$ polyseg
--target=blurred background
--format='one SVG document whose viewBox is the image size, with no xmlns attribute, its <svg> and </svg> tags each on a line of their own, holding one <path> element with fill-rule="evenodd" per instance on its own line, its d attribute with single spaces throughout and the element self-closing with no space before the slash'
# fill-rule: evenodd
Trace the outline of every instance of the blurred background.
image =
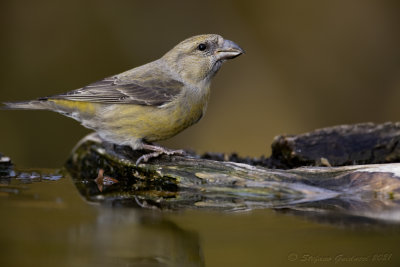
<svg viewBox="0 0 400 267">
<path fill-rule="evenodd" d="M 35 1 L 3 0 L 0 4 L 1 29 L 0 102 L 24 100 L 65 92 L 157 59 L 183 39 L 197 34 L 216 33 L 236 42 L 246 50 L 246 54 L 225 64 L 213 81 L 211 101 L 206 115 L 199 123 L 173 138 L 160 144 L 173 148 L 190 148 L 199 152 L 237 152 L 243 156 L 269 155 L 272 138 L 279 134 L 296 134 L 327 126 L 363 122 L 400 121 L 400 1 L 375 0 L 323 1 L 319 0 L 289 1 L 252 1 L 248 0 L 220 1 L 165 1 L 39 0 Z M 89 132 L 76 121 L 48 111 L 18 111 L 0 110 L 0 152 L 10 156 L 18 167 L 61 167 L 74 145 Z"/>
</svg>

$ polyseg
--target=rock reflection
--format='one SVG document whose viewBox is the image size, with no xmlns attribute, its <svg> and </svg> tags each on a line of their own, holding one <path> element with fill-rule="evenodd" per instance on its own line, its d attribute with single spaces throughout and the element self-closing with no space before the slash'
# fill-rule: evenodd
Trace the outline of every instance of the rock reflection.
<svg viewBox="0 0 400 267">
<path fill-rule="evenodd" d="M 378 199 L 374 199 L 340 198 L 333 198 L 314 202 L 303 203 L 296 205 L 276 208 L 275 210 L 279 212 L 293 214 L 316 222 L 348 227 L 371 226 L 373 225 L 381 227 L 397 227 L 400 222 L 400 204 L 398 201 Z"/>
<path fill-rule="evenodd" d="M 165 218 L 164 214 L 146 209 L 135 209 L 104 205 L 89 204 L 80 197 L 70 177 L 61 177 L 47 173 L 59 173 L 55 170 L 36 170 L 35 172 L 27 171 L 22 172 L 16 171 L 16 177 L 4 176 L 0 177 L 0 208 L 0 213 L 4 215 L 0 223 L 0 233 L 2 244 L 12 244 L 5 246 L 1 246 L 1 266 L 31 266 L 33 261 L 35 266 L 185 266 L 205 266 L 199 240 L 197 233 L 184 230 L 174 223 Z M 16 257 L 22 250 L 25 257 Z M 54 176 L 58 179 L 48 179 Z M 121 204 L 117 206 L 130 206 Z"/>
<path fill-rule="evenodd" d="M 162 214 L 155 214 L 148 211 L 131 209 L 117 208 L 101 208 L 94 224 L 83 225 L 70 232 L 70 241 L 79 245 L 73 248 L 76 251 L 85 251 L 86 256 L 90 257 L 96 263 L 101 265 L 120 266 L 204 266 L 203 259 L 198 237 L 196 233 L 185 231 L 175 224 L 163 218 Z"/>
</svg>

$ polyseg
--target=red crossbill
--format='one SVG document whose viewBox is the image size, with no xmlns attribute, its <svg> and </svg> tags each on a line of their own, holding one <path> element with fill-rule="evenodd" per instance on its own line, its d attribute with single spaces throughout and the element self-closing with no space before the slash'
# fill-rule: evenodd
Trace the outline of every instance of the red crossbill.
<svg viewBox="0 0 400 267">
<path fill-rule="evenodd" d="M 170 138 L 200 120 L 205 113 L 210 94 L 210 82 L 224 61 L 237 57 L 244 52 L 238 45 L 215 34 L 206 34 L 192 37 L 181 42 L 159 59 L 116 75 L 109 77 L 76 90 L 61 94 L 40 98 L 36 100 L 23 102 L 5 103 L 8 108 L 17 109 L 40 109 L 51 110 L 73 118 L 86 127 L 95 130 L 101 139 L 119 145 L 128 145 L 135 149 L 148 149 L 156 152 L 141 157 L 138 161 L 145 160 L 163 153 L 170 154 L 177 152 L 153 145 L 148 143 Z"/>
</svg>

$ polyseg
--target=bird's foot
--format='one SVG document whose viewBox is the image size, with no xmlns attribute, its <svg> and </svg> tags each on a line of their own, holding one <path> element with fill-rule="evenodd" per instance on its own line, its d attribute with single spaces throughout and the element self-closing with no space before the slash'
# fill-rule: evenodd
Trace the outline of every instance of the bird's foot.
<svg viewBox="0 0 400 267">
<path fill-rule="evenodd" d="M 144 162 L 148 162 L 149 159 L 159 157 L 159 156 L 164 154 L 167 155 L 181 155 L 183 156 L 187 154 L 184 150 L 173 150 L 169 149 L 159 146 L 145 144 L 141 147 L 144 149 L 154 151 L 154 152 L 142 155 L 142 156 L 138 158 L 136 162 L 136 166 L 138 166 L 142 161 Z"/>
</svg>

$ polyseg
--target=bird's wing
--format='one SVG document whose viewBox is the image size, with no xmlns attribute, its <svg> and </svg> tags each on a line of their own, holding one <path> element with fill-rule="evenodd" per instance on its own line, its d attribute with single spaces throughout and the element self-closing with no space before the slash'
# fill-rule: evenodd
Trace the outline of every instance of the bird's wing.
<svg viewBox="0 0 400 267">
<path fill-rule="evenodd" d="M 151 75 L 153 76 L 141 77 L 135 80 L 136 79 L 129 79 L 129 81 L 122 81 L 118 79 L 118 76 L 112 76 L 91 84 L 79 89 L 62 94 L 49 97 L 44 99 L 57 99 L 100 103 L 119 104 L 133 104 L 153 106 L 160 106 L 173 100 L 181 91 L 184 85 L 181 81 L 163 76 L 161 80 L 159 76 Z"/>
</svg>

